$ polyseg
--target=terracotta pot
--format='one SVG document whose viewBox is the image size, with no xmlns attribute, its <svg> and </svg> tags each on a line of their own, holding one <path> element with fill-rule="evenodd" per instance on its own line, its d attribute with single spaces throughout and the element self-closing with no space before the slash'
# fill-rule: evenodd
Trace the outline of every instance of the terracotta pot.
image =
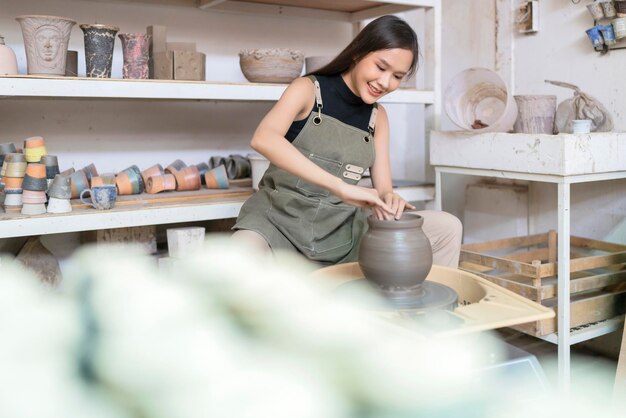
<svg viewBox="0 0 626 418">
<path fill-rule="evenodd" d="M 45 191 L 38 191 L 24 190 L 22 196 L 22 201 L 25 205 L 27 203 L 32 204 L 45 203 L 47 200 Z"/>
<path fill-rule="evenodd" d="M 80 27 L 84 33 L 85 54 L 86 64 L 86 76 L 97 78 L 110 78 L 115 39 L 115 35 L 119 31 L 118 27 L 99 24 L 81 24 Z"/>
<path fill-rule="evenodd" d="M 53 16 L 31 15 L 25 15 L 15 18 L 21 25 L 25 45 L 27 61 L 27 68 L 28 74 L 39 74 L 65 76 L 66 54 L 72 28 L 76 22 L 68 18 Z"/>
<path fill-rule="evenodd" d="M 229 187 L 228 177 L 226 171 L 225 165 L 220 165 L 215 168 L 209 171 L 205 175 L 205 184 L 208 189 L 228 189 Z"/>
<path fill-rule="evenodd" d="M 150 178 L 150 177 L 163 175 L 164 171 L 163 167 L 159 164 L 156 164 L 146 169 L 141 172 L 141 175 L 143 179 L 147 186 L 148 179 Z"/>
<path fill-rule="evenodd" d="M 146 189 L 147 193 L 155 194 L 164 191 L 175 190 L 177 186 L 176 180 L 174 175 L 170 174 L 165 174 L 149 177 L 146 185 Z"/>
<path fill-rule="evenodd" d="M 151 36 L 145 33 L 120 33 L 118 35 L 122 42 L 123 54 L 123 65 L 122 74 L 124 79 L 149 79 L 149 49 Z"/>
<path fill-rule="evenodd" d="M 5 189 L 22 189 L 23 177 L 3 177 L 2 179 L 5 185 Z"/>
<path fill-rule="evenodd" d="M 129 176 L 127 172 L 120 172 L 116 177 L 116 183 L 118 190 L 118 195 L 133 195 L 133 185 Z"/>
<path fill-rule="evenodd" d="M 392 291 L 398 288 L 407 289 L 413 289 L 420 286 L 428 274 L 432 266 L 432 249 L 429 241 L 422 229 L 423 217 L 413 213 L 404 213 L 399 220 L 378 220 L 373 215 L 368 218 L 369 229 L 363 237 L 359 248 L 359 264 L 367 280 L 383 291 Z"/>
<path fill-rule="evenodd" d="M 44 147 L 45 145 L 45 141 L 43 137 L 39 136 L 34 136 L 36 137 L 31 137 L 24 140 L 24 147 L 25 149 L 34 148 Z"/>
<path fill-rule="evenodd" d="M 38 163 L 32 163 L 27 165 L 26 171 L 26 175 L 36 178 L 46 178 L 46 169 L 45 165 Z"/>
<path fill-rule="evenodd" d="M 136 165 L 133 165 L 122 171 L 127 174 L 133 188 L 133 194 L 139 194 L 145 192 L 145 184 L 142 177 L 141 173 L 139 169 Z"/>
<path fill-rule="evenodd" d="M 5 161 L 2 172 L 2 176 L 13 177 L 19 177 L 24 178 L 27 163 L 17 163 L 9 162 Z"/>
<path fill-rule="evenodd" d="M 174 161 L 171 164 L 166 167 L 165 172 L 173 174 L 175 174 L 179 171 L 186 167 L 186 165 L 182 160 L 178 159 Z"/>
<path fill-rule="evenodd" d="M 32 163 L 39 163 L 41 159 L 44 155 L 47 155 L 47 150 L 45 146 L 41 146 L 43 147 L 27 148 L 25 150 L 25 157 L 27 162 Z"/>
<path fill-rule="evenodd" d="M 71 175 L 71 198 L 78 198 L 81 192 L 89 187 L 89 182 L 85 173 L 83 170 L 79 170 Z"/>
<path fill-rule="evenodd" d="M 225 165 L 227 160 L 223 157 L 219 156 L 214 156 L 209 159 L 208 163 L 209 169 L 212 169 L 219 166 L 220 165 Z"/>
<path fill-rule="evenodd" d="M 201 188 L 201 182 L 198 170 L 195 166 L 190 166 L 185 168 L 175 174 L 177 186 L 177 191 L 198 190 Z"/>
<path fill-rule="evenodd" d="M 252 82 L 279 83 L 289 83 L 301 75 L 304 61 L 304 56 L 303 52 L 294 50 L 274 48 L 275 49 L 265 49 L 243 50 L 239 53 L 241 70 L 246 78 Z"/>
<path fill-rule="evenodd" d="M 98 176 L 94 177 L 91 178 L 90 183 L 91 187 L 103 186 L 108 185 L 116 185 L 116 178 L 115 174 L 111 173 L 105 173 Z"/>
<path fill-rule="evenodd" d="M 98 176 L 98 172 L 94 164 L 92 163 L 86 166 L 81 169 L 85 174 L 87 178 L 88 179 L 92 179 L 90 178 Z"/>
</svg>

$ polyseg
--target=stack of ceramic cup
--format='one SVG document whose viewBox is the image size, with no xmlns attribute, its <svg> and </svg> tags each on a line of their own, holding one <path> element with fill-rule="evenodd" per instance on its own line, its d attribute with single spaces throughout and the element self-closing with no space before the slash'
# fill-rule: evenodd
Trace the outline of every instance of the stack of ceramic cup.
<svg viewBox="0 0 626 418">
<path fill-rule="evenodd" d="M 6 195 L 4 204 L 8 207 L 20 207 L 22 204 L 22 186 L 27 164 L 25 155 L 17 153 L 11 153 L 6 155 L 5 154 L 3 165 L 0 174 L 5 187 L 4 191 Z"/>
<path fill-rule="evenodd" d="M 37 162 L 28 164 L 23 182 L 23 191 L 22 200 L 23 204 L 21 213 L 25 215 L 37 215 L 46 213 L 46 208 L 45 204 L 47 200 L 46 193 L 48 186 L 46 178 L 46 166 Z"/>
<path fill-rule="evenodd" d="M 28 138 L 24 142 L 24 153 L 26 157 L 26 161 L 29 163 L 39 163 L 42 156 L 47 155 L 47 151 L 43 137 L 37 136 Z"/>
<path fill-rule="evenodd" d="M 134 165 L 124 170 L 117 174 L 116 179 L 116 183 L 119 195 L 130 195 L 143 193 L 145 189 L 145 186 L 143 178 L 139 169 L 136 165 Z"/>
<path fill-rule="evenodd" d="M 67 213 L 72 211 L 72 207 L 70 202 L 71 192 L 71 180 L 70 176 L 59 174 L 57 174 L 48 188 L 48 192 L 49 200 L 47 210 L 48 213 Z"/>
<path fill-rule="evenodd" d="M 46 167 L 46 178 L 49 187 L 56 175 L 59 174 L 58 158 L 54 155 L 45 155 L 41 157 L 40 163 Z"/>
</svg>

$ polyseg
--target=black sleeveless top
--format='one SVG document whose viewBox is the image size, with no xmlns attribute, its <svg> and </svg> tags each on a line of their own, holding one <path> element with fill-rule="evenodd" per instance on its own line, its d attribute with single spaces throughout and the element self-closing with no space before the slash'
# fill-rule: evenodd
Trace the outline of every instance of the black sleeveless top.
<svg viewBox="0 0 626 418">
<path fill-rule="evenodd" d="M 351 91 L 342 78 L 341 74 L 338 74 L 329 76 L 315 75 L 320 85 L 323 105 L 322 113 L 337 119 L 342 122 L 362 130 L 367 131 L 370 117 L 373 105 L 364 103 L 361 98 L 356 95 Z M 301 120 L 294 121 L 288 130 L 285 136 L 289 142 L 293 142 L 304 126 L 309 115 Z M 317 112 L 317 108 L 315 102 L 311 111 Z"/>
</svg>

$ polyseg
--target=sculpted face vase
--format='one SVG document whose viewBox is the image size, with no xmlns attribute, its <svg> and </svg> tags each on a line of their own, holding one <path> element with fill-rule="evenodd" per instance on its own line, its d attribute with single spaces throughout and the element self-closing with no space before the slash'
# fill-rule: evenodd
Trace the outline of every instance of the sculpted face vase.
<svg viewBox="0 0 626 418">
<path fill-rule="evenodd" d="M 25 45 L 27 61 L 27 70 L 28 74 L 60 75 L 61 76 L 65 75 L 66 60 L 66 56 L 71 30 L 76 22 L 68 18 L 52 16 L 28 15 L 16 17 L 21 26 Z"/>
</svg>

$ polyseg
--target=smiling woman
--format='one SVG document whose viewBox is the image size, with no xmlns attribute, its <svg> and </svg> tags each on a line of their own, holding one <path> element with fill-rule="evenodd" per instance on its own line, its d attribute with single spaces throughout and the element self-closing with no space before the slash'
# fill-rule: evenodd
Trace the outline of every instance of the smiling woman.
<svg viewBox="0 0 626 418">
<path fill-rule="evenodd" d="M 388 119 L 385 110 L 377 101 L 398 88 L 403 78 L 412 74 L 417 68 L 419 52 L 417 36 L 408 24 L 395 16 L 383 16 L 373 21 L 330 63 L 314 73 L 293 81 L 280 99 L 261 122 L 252 139 L 251 146 L 272 163 L 259 184 L 259 191 L 243 205 L 235 227 L 235 238 L 254 242 L 257 247 L 295 251 L 320 264 L 332 264 L 356 260 L 360 241 L 367 227 L 365 209 L 370 209 L 377 219 L 389 221 L 399 219 L 405 209 L 416 209 L 393 191 L 390 172 Z M 422 215 L 425 219 L 424 229 L 435 251 L 433 258 L 440 264 L 456 266 L 460 250 L 461 230 L 459 221 L 451 215 L 431 211 Z M 368 168 L 372 177 L 373 189 L 357 185 Z"/>
</svg>

